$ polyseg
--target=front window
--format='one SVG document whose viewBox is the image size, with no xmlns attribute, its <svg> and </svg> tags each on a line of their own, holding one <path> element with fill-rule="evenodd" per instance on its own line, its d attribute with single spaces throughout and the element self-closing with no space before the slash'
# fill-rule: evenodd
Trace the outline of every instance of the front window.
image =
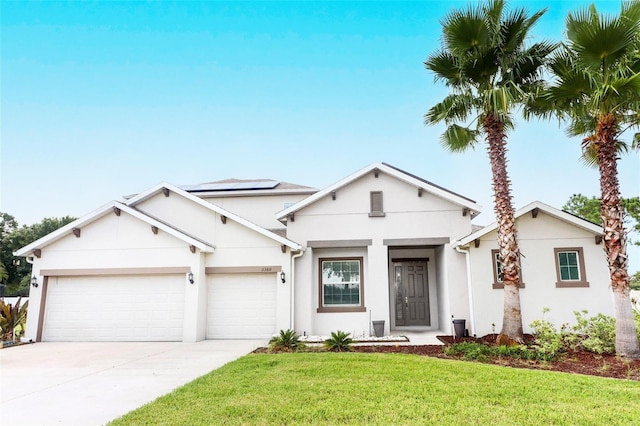
<svg viewBox="0 0 640 426">
<path fill-rule="evenodd" d="M 362 258 L 325 258 L 320 260 L 320 304 L 319 311 L 328 311 L 337 310 L 342 311 L 359 310 L 363 305 Z"/>
</svg>

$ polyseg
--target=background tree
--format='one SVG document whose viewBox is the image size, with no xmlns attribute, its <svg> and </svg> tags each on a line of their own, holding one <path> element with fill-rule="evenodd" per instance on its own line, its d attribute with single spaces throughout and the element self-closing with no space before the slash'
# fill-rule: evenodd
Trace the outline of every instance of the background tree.
<svg viewBox="0 0 640 426">
<path fill-rule="evenodd" d="M 626 249 L 626 235 L 623 224 L 624 211 L 620 195 L 617 166 L 619 152 L 638 147 L 639 135 L 635 135 L 631 144 L 626 143 L 621 139 L 626 130 L 640 125 L 640 0 L 622 3 L 620 15 L 609 17 L 598 14 L 594 5 L 566 16 L 566 41 L 561 49 L 553 57 L 550 68 L 554 78 L 550 86 L 531 107 L 531 112 L 545 116 L 554 115 L 569 122 L 567 133 L 571 136 L 583 136 L 583 150 L 596 159 L 600 174 L 601 202 L 600 211 L 603 222 L 604 245 L 609 267 L 616 314 L 616 353 L 633 358 L 640 358 L 640 347 L 634 324 L 629 292 L 628 259 Z"/>
<path fill-rule="evenodd" d="M 562 209 L 599 225 L 602 225 L 601 208 L 601 199 L 593 196 L 589 198 L 581 194 L 573 194 Z M 625 226 L 631 232 L 640 233 L 640 197 L 634 197 L 630 198 L 621 198 L 621 202 L 624 210 Z M 636 245 L 640 245 L 640 240 L 636 241 L 629 241 Z"/>
<path fill-rule="evenodd" d="M 493 0 L 486 3 L 450 12 L 442 21 L 443 32 L 441 48 L 426 59 L 425 67 L 434 73 L 436 81 L 443 81 L 451 93 L 427 112 L 424 119 L 427 124 L 445 123 L 447 127 L 441 138 L 441 145 L 453 152 L 462 152 L 477 145 L 481 139 L 486 140 L 491 167 L 500 261 L 504 277 L 504 311 L 502 329 L 498 339 L 500 344 L 523 340 L 523 332 L 519 290 L 519 253 L 510 185 L 506 164 L 506 152 L 507 132 L 513 128 L 512 112 L 541 86 L 540 75 L 541 67 L 556 46 L 546 42 L 526 46 L 525 42 L 531 29 L 546 10 L 541 10 L 530 16 L 523 8 L 507 13 L 502 0 Z"/>
<path fill-rule="evenodd" d="M 630 289 L 635 290 L 640 290 L 640 271 L 638 271 L 630 277 Z"/>
<path fill-rule="evenodd" d="M 5 292 L 5 296 L 28 296 L 31 270 L 31 265 L 26 262 L 24 258 L 13 257 L 13 252 L 75 220 L 75 218 L 68 216 L 60 218 L 45 218 L 41 222 L 28 226 L 19 227 L 14 217 L 6 213 L 0 213 L 0 261 L 6 268 L 7 278 L 2 282 L 6 284 Z"/>
</svg>

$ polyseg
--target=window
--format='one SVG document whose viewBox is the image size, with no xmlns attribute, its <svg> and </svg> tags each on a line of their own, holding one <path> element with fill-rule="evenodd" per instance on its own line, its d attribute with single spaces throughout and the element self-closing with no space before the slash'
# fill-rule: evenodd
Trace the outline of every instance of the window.
<svg viewBox="0 0 640 426">
<path fill-rule="evenodd" d="M 502 267 L 499 256 L 499 250 L 493 249 L 495 250 L 491 250 L 493 275 L 494 279 L 493 286 L 494 289 L 504 289 L 504 277 Z M 520 266 L 519 269 L 520 289 L 525 287 L 523 282 L 522 275 L 522 270 Z"/>
<path fill-rule="evenodd" d="M 370 194 L 370 210 L 369 217 L 384 217 L 385 215 L 383 207 L 383 195 L 382 191 L 371 191 Z"/>
<path fill-rule="evenodd" d="M 586 277 L 583 253 L 582 247 L 577 247 L 573 248 L 554 248 L 556 271 L 557 278 L 556 287 L 588 287 L 589 283 L 586 281 Z"/>
<path fill-rule="evenodd" d="M 318 312 L 365 312 L 363 300 L 363 257 L 356 258 L 329 258 L 319 259 L 319 273 L 320 277 L 319 282 L 320 286 L 319 293 L 320 300 Z"/>
</svg>

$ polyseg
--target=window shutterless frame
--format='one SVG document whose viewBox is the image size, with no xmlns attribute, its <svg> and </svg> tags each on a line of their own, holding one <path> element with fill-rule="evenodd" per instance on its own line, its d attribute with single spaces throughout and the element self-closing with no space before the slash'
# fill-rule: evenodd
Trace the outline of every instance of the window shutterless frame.
<svg viewBox="0 0 640 426">
<path fill-rule="evenodd" d="M 364 290 L 363 257 L 337 257 L 333 258 L 320 258 L 318 261 L 318 292 L 319 297 L 317 313 L 340 312 L 365 312 L 364 299 Z M 357 262 L 358 281 L 345 275 L 353 272 L 350 267 L 348 270 L 343 269 L 348 265 L 352 266 Z M 331 276 L 340 276 L 341 280 L 344 279 L 344 283 L 328 279 L 329 275 L 327 271 L 331 271 L 332 267 L 336 269 L 330 272 Z M 358 284 L 357 303 L 349 303 L 349 298 L 355 301 L 355 295 L 354 291 L 356 282 Z"/>
<path fill-rule="evenodd" d="M 493 277 L 494 280 L 492 286 L 493 289 L 503 289 L 504 287 L 502 269 L 499 259 L 499 250 L 493 249 L 491 252 L 492 263 Z M 519 273 L 520 289 L 525 287 L 522 277 L 522 269 L 519 264 Z"/>
<path fill-rule="evenodd" d="M 554 248 L 554 253 L 556 273 L 556 287 L 560 288 L 583 287 L 589 287 L 589 282 L 587 281 L 583 250 L 583 247 L 567 247 L 563 248 Z"/>
</svg>

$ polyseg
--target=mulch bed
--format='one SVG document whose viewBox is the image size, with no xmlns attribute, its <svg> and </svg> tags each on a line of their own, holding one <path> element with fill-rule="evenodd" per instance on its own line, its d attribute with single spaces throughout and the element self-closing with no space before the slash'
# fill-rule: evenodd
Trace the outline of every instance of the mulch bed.
<svg viewBox="0 0 640 426">
<path fill-rule="evenodd" d="M 640 360 L 631 360 L 622 358 L 615 355 L 600 355 L 585 351 L 573 351 L 565 353 L 557 360 L 548 362 L 533 360 L 525 360 L 507 357 L 496 357 L 486 363 L 508 367 L 534 369 L 597 376 L 618 379 L 626 379 L 640 381 Z M 448 356 L 443 351 L 445 346 L 439 345 L 357 345 L 352 347 L 354 352 L 369 353 L 399 353 L 448 359 L 462 360 L 462 357 Z M 477 338 L 471 337 L 455 338 L 448 336 L 438 336 L 439 340 L 448 345 L 465 341 L 483 343 L 491 345 L 495 344 L 496 334 L 492 334 Z M 273 353 L 267 348 L 258 348 L 253 353 Z M 525 343 L 530 343 L 534 337 L 530 335 L 525 335 Z M 320 351 L 320 348 L 309 348 L 308 351 Z"/>
<path fill-rule="evenodd" d="M 620 379 L 627 379 L 640 381 L 640 360 L 631 360 L 622 358 L 615 355 L 601 355 L 584 351 L 574 351 L 563 354 L 559 360 L 547 362 L 534 360 L 524 360 L 507 357 L 492 358 L 488 363 L 516 368 L 526 368 L 580 374 Z M 460 359 L 462 358 L 445 355 L 441 345 L 395 345 L 391 346 L 355 346 L 353 351 L 369 353 L 403 353 L 447 359 Z M 496 335 L 489 335 L 479 338 L 468 337 L 455 339 L 456 344 L 462 341 L 495 344 Z M 447 345 L 453 343 L 454 339 L 450 336 L 440 336 L 437 338 Z M 525 341 L 530 341 L 533 336 L 525 336 Z"/>
</svg>

